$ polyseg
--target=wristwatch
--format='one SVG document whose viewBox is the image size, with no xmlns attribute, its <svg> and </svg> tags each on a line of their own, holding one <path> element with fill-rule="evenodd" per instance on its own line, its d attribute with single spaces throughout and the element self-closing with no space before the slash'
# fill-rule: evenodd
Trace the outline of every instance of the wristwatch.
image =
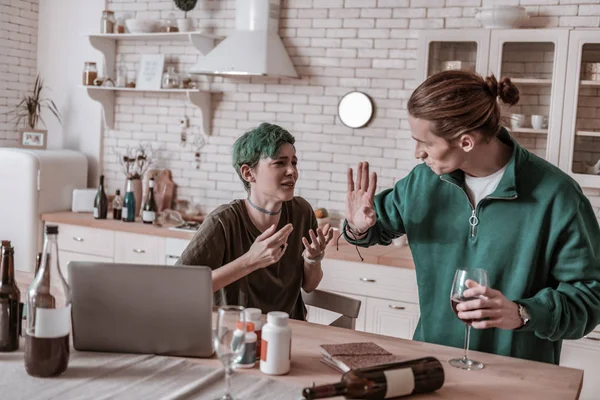
<svg viewBox="0 0 600 400">
<path fill-rule="evenodd" d="M 527 309 L 521 304 L 517 303 L 518 307 L 519 316 L 523 322 L 523 326 L 527 325 L 531 318 L 529 313 Z"/>
</svg>

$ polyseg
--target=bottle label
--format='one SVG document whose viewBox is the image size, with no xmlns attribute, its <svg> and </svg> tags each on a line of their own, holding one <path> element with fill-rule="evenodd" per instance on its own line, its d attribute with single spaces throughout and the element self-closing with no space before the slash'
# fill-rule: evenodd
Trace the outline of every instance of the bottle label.
<svg viewBox="0 0 600 400">
<path fill-rule="evenodd" d="M 99 218 L 99 209 L 96 207 L 95 206 L 93 212 L 94 218 Z"/>
<path fill-rule="evenodd" d="M 253 342 L 249 343 L 246 343 L 244 353 L 242 358 L 239 362 L 240 365 L 250 365 L 255 363 L 256 361 L 257 342 Z"/>
<path fill-rule="evenodd" d="M 266 362 L 267 360 L 267 356 L 268 342 L 264 339 L 262 339 L 261 342 L 261 346 L 260 359 L 262 362 Z"/>
<path fill-rule="evenodd" d="M 415 379 L 413 371 L 409 366 L 409 368 L 405 368 L 383 371 L 387 382 L 387 388 L 385 398 L 386 399 L 409 395 L 415 390 Z"/>
<path fill-rule="evenodd" d="M 257 335 L 257 341 L 256 356 L 256 360 L 260 360 L 261 354 L 261 349 L 262 335 L 262 331 L 260 330 L 255 331 L 255 332 Z"/>
<path fill-rule="evenodd" d="M 156 215 L 154 211 L 143 211 L 142 214 L 142 220 L 145 221 L 150 222 L 154 222 L 156 217 Z"/>
<path fill-rule="evenodd" d="M 56 338 L 65 336 L 69 334 L 70 328 L 71 305 L 70 304 L 65 307 L 52 309 L 46 308 L 35 308 L 35 332 L 33 336 L 37 338 Z"/>
<path fill-rule="evenodd" d="M 127 207 L 123 207 L 122 209 L 122 213 L 123 219 L 127 219 L 128 215 L 128 209 Z"/>
</svg>

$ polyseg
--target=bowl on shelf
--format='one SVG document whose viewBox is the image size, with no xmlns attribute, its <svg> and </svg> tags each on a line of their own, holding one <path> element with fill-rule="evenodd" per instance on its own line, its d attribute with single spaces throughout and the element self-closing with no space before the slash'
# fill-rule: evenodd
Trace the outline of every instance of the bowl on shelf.
<svg viewBox="0 0 600 400">
<path fill-rule="evenodd" d="M 529 16 L 524 7 L 514 6 L 492 6 L 490 7 L 485 7 L 476 9 L 475 14 L 475 18 L 479 20 L 484 28 L 502 28 L 506 29 L 513 28 L 517 28 L 521 27 L 523 23 L 529 19 Z"/>
<path fill-rule="evenodd" d="M 160 22 L 155 20 L 147 19 L 126 19 L 125 23 L 130 33 L 134 34 L 143 33 L 148 33 L 157 32 L 160 26 Z"/>
</svg>

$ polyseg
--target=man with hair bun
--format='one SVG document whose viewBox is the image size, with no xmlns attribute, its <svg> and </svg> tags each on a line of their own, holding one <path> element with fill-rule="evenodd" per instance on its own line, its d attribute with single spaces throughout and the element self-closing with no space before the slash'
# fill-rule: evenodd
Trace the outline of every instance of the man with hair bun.
<svg viewBox="0 0 600 400">
<path fill-rule="evenodd" d="M 470 281 L 463 297 L 472 298 L 457 305 L 458 317 L 464 321 L 473 320 L 470 349 L 550 363 L 559 364 L 562 339 L 579 339 L 594 329 L 600 322 L 600 229 L 591 204 L 577 183 L 558 168 L 521 147 L 501 124 L 501 111 L 497 99 L 508 105 L 517 104 L 520 93 L 507 77 L 498 82 L 494 76 L 484 78 L 474 73 L 459 71 L 444 71 L 430 77 L 413 92 L 408 102 L 409 122 L 412 136 L 416 143 L 415 157 L 424 161 L 393 187 L 375 195 L 377 175 L 369 172 L 368 162 L 359 163 L 355 182 L 351 168 L 348 172 L 348 188 L 344 234 L 348 241 L 364 247 L 378 244 L 389 245 L 393 239 L 406 233 L 414 259 L 418 284 L 421 317 L 414 335 L 416 340 L 458 347 L 463 347 L 464 326 L 458 323 L 450 305 L 450 292 L 456 269 L 484 268 L 489 273 L 489 288 Z"/>
</svg>

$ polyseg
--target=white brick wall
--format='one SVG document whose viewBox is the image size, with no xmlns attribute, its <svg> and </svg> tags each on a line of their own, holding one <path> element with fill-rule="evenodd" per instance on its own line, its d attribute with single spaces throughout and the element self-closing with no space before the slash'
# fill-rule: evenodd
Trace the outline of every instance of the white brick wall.
<svg viewBox="0 0 600 400">
<path fill-rule="evenodd" d="M 11 121 L 13 115 L 6 115 L 20 100 L 22 95 L 31 88 L 35 80 L 37 65 L 37 43 L 38 9 L 39 0 L 2 0 L 0 7 L 0 146 L 13 146 L 17 144 L 18 130 Z"/>
<path fill-rule="evenodd" d="M 108 131 L 103 139 L 103 169 L 110 192 L 123 187 L 124 180 L 113 151 L 144 141 L 154 141 L 159 149 L 159 167 L 171 169 L 178 188 L 178 197 L 201 203 L 208 212 L 217 205 L 243 195 L 242 185 L 231 166 L 229 148 L 240 134 L 266 120 L 279 124 L 296 136 L 300 173 L 297 194 L 307 198 L 314 207 L 327 207 L 335 215 L 341 215 L 344 205 L 346 169 L 367 158 L 379 176 L 379 190 L 390 187 L 414 166 L 413 146 L 407 121 L 406 101 L 417 84 L 414 80 L 418 29 L 480 27 L 479 22 L 473 17 L 476 7 L 500 4 L 524 5 L 531 17 L 527 27 L 587 27 L 600 25 L 600 0 L 282 0 L 280 34 L 302 79 L 196 77 L 203 87 L 212 90 L 212 132 L 201 152 L 199 169 L 195 168 L 192 135 L 184 148 L 180 144 L 179 118 L 186 114 L 192 126 L 189 133 L 197 133 L 200 122 L 200 112 L 181 94 L 117 93 L 114 129 Z M 180 42 L 123 42 L 117 48 L 117 62 L 126 66 L 131 73 L 136 69 L 140 53 L 165 52 L 167 65 L 174 65 L 179 72 L 195 64 L 198 54 L 191 46 Z M 22 44 L 15 47 L 14 40 L 27 38 L 35 45 L 36 25 L 28 22 L 37 11 L 37 1 L 10 1 L 11 22 L 23 27 L 14 32 L 11 49 L 29 50 L 31 57 L 15 57 L 20 65 L 18 79 L 23 84 L 31 82 L 35 74 L 35 50 Z M 335 115 L 340 96 L 352 90 L 362 90 L 374 99 L 376 115 L 368 127 L 357 130 L 346 128 Z M 215 34 L 225 36 L 234 25 L 235 1 L 207 0 L 199 2 L 194 11 L 188 13 L 199 27 L 209 29 Z M 145 0 L 111 0 L 108 7 L 119 13 L 126 12 L 144 17 L 165 19 L 175 8 L 171 1 Z M 547 112 L 548 88 L 523 87 L 521 105 L 514 111 L 527 114 Z M 516 136 L 527 147 L 541 154 L 546 145 L 544 135 L 523 135 Z M 6 12 L 0 14 L 1 51 L 0 74 L 5 77 L 10 70 L 5 61 Z M 531 73 L 531 63 L 517 57 L 510 60 L 503 68 L 516 72 Z M 3 139 L 17 137 L 0 114 L 0 146 Z M 600 217 L 600 190 L 586 190 Z M 0 110 L 11 101 L 1 90 Z M 532 72 L 542 74 L 548 72 L 543 60 L 540 69 Z M 20 14 L 23 5 L 30 7 Z"/>
</svg>

